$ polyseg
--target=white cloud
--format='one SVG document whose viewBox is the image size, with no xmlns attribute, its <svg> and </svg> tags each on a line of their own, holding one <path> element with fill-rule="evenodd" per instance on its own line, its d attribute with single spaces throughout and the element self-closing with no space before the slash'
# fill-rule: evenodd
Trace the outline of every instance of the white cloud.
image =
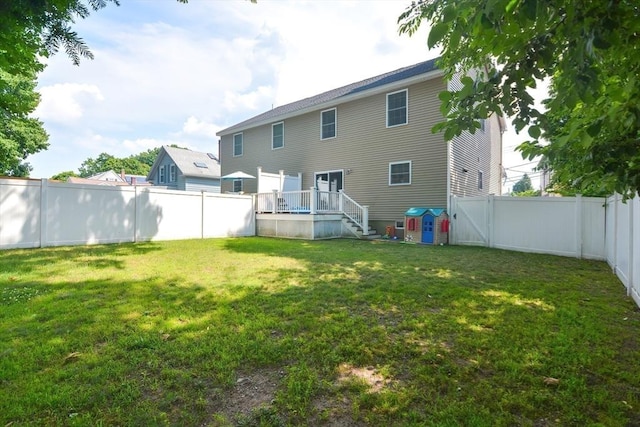
<svg viewBox="0 0 640 427">
<path fill-rule="evenodd" d="M 62 164 L 67 170 L 71 158 L 84 160 L 105 151 L 121 157 L 164 144 L 174 144 L 204 151 L 217 152 L 214 132 L 279 105 L 433 57 L 426 49 L 426 29 L 411 37 L 398 36 L 396 20 L 407 4 L 393 0 L 312 2 L 262 0 L 255 4 L 248 2 L 191 2 L 185 6 L 174 2 L 152 2 L 141 0 L 129 0 L 118 7 L 108 7 L 73 26 L 93 50 L 95 59 L 74 67 L 63 52 L 47 59 L 47 67 L 39 78 L 43 101 L 38 111 L 50 135 L 51 149 L 33 158 L 34 176 L 49 176 L 60 171 Z M 62 157 L 64 152 L 73 152 L 74 156 Z M 52 88 L 68 86 L 66 90 Z"/>
<path fill-rule="evenodd" d="M 62 83 L 40 88 L 41 101 L 34 115 L 44 121 L 65 122 L 73 121 L 82 117 L 86 107 L 96 103 L 94 101 L 103 101 L 104 97 L 99 88 L 95 85 L 71 83 Z"/>
<path fill-rule="evenodd" d="M 187 135 L 200 136 L 213 138 L 217 138 L 216 133 L 220 128 L 216 125 L 199 120 L 195 117 L 191 116 L 187 120 L 183 125 L 182 132 Z"/>
</svg>

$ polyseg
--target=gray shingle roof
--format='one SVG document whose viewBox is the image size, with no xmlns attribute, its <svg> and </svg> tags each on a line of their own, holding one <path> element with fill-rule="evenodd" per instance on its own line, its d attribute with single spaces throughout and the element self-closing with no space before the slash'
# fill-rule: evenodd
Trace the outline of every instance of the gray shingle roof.
<svg viewBox="0 0 640 427">
<path fill-rule="evenodd" d="M 167 156 L 171 158 L 183 175 L 191 177 L 216 178 L 221 178 L 221 170 L 219 162 L 213 159 L 206 153 L 193 151 L 185 149 L 167 146 L 163 146 Z M 202 163 L 208 167 L 197 167 L 194 163 Z"/>
<path fill-rule="evenodd" d="M 366 91 L 428 73 L 437 69 L 436 62 L 439 58 L 436 58 L 389 72 L 354 83 L 307 98 L 278 107 L 253 117 L 242 122 L 222 130 L 217 133 L 218 136 L 225 135 L 240 130 L 249 128 L 259 123 L 278 120 L 281 116 L 288 116 L 293 114 L 297 111 L 302 111 L 317 105 L 324 104 L 331 101 L 338 100 L 343 97 Z"/>
</svg>

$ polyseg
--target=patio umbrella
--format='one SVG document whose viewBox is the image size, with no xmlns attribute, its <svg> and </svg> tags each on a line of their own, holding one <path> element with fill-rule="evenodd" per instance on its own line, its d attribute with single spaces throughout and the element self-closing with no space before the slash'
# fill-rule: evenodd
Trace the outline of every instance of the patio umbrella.
<svg viewBox="0 0 640 427">
<path fill-rule="evenodd" d="M 224 180 L 247 179 L 255 179 L 255 177 L 241 171 L 237 171 L 223 176 L 220 178 Z"/>
</svg>

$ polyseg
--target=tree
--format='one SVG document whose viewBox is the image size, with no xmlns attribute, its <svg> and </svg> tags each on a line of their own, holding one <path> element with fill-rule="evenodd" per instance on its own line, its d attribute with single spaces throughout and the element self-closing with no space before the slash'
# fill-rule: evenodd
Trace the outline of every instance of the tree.
<svg viewBox="0 0 640 427">
<path fill-rule="evenodd" d="M 52 180 L 67 181 L 68 178 L 73 177 L 77 177 L 79 176 L 76 172 L 72 171 L 66 171 L 53 175 L 50 179 Z"/>
<path fill-rule="evenodd" d="M 515 194 L 533 190 L 533 189 L 530 177 L 525 173 L 521 179 L 515 183 L 511 191 Z"/>
<path fill-rule="evenodd" d="M 27 156 L 47 148 L 47 135 L 42 126 L 42 122 L 28 115 L 37 107 L 39 100 L 39 95 L 35 90 L 36 83 L 34 75 L 17 74 L 13 75 L 0 68 L 0 175 L 13 176 L 28 176 L 32 168 L 28 163 L 24 162 Z"/>
<path fill-rule="evenodd" d="M 32 166 L 24 162 L 27 157 L 48 147 L 47 136 L 42 122 L 29 116 L 39 104 L 39 95 L 35 91 L 37 74 L 45 68 L 38 58 L 48 56 L 63 48 L 75 64 L 79 63 L 81 57 L 93 58 L 86 45 L 69 26 L 77 17 L 84 18 L 88 16 L 90 9 L 97 10 L 105 6 L 108 1 L 118 4 L 118 0 L 88 0 L 87 4 L 80 0 L 13 0 L 0 3 L 0 94 L 0 175 L 28 176 Z"/>
<path fill-rule="evenodd" d="M 135 157 L 137 156 L 131 156 L 124 158 L 117 158 L 107 153 L 102 153 L 95 159 L 89 158 L 82 163 L 79 169 L 80 175 L 82 177 L 88 177 L 103 172 L 111 170 L 119 174 L 123 169 L 127 174 L 140 175 L 147 175 L 150 170 L 150 165 L 142 162 Z"/>
<path fill-rule="evenodd" d="M 531 140 L 518 147 L 524 157 L 531 159 L 543 154 L 559 183 L 579 189 L 593 188 L 630 195 L 640 190 L 640 81 L 640 8 L 635 0 L 423 0 L 411 5 L 399 18 L 400 32 L 413 34 L 424 20 L 431 24 L 427 46 L 442 48 L 441 66 L 449 78 L 461 72 L 461 89 L 440 93 L 441 109 L 447 120 L 435 126 L 434 131 L 444 131 L 444 138 L 449 140 L 465 131 L 475 132 L 480 126 L 479 120 L 494 114 L 510 116 L 518 133 L 527 127 Z M 547 111 L 537 109 L 529 92 L 543 79 L 550 79 L 551 91 L 544 103 Z"/>
<path fill-rule="evenodd" d="M 75 20 L 87 18 L 92 11 L 97 11 L 107 6 L 108 2 L 119 6 L 119 0 L 2 0 L 0 7 L 0 174 L 18 176 L 28 176 L 32 166 L 23 162 L 26 157 L 47 148 L 47 135 L 41 122 L 29 116 L 38 105 L 39 96 L 35 91 L 37 74 L 45 68 L 39 57 L 48 57 L 62 48 L 76 66 L 80 63 L 81 58 L 92 59 L 93 55 L 86 44 L 70 26 Z M 187 3 L 187 0 L 176 0 L 181 3 Z"/>
</svg>

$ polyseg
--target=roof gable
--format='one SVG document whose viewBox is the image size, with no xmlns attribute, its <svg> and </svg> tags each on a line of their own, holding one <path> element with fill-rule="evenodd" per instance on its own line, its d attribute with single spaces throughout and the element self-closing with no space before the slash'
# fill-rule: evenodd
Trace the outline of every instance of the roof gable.
<svg viewBox="0 0 640 427">
<path fill-rule="evenodd" d="M 163 146 L 160 150 L 158 156 L 147 177 L 149 180 L 153 181 L 153 177 L 159 165 L 163 164 L 166 157 L 169 157 L 184 176 L 216 179 L 220 179 L 221 173 L 220 164 L 215 156 L 204 153 L 181 148 L 167 146 Z"/>
<path fill-rule="evenodd" d="M 218 136 L 226 135 L 259 125 L 268 122 L 274 122 L 280 120 L 284 116 L 292 116 L 306 112 L 314 107 L 320 107 L 332 101 L 336 104 L 347 100 L 346 98 L 371 91 L 382 87 L 427 74 L 438 70 L 436 63 L 439 58 L 436 58 L 389 72 L 322 93 L 314 96 L 290 103 L 273 109 L 253 117 L 242 122 L 217 132 Z"/>
</svg>

